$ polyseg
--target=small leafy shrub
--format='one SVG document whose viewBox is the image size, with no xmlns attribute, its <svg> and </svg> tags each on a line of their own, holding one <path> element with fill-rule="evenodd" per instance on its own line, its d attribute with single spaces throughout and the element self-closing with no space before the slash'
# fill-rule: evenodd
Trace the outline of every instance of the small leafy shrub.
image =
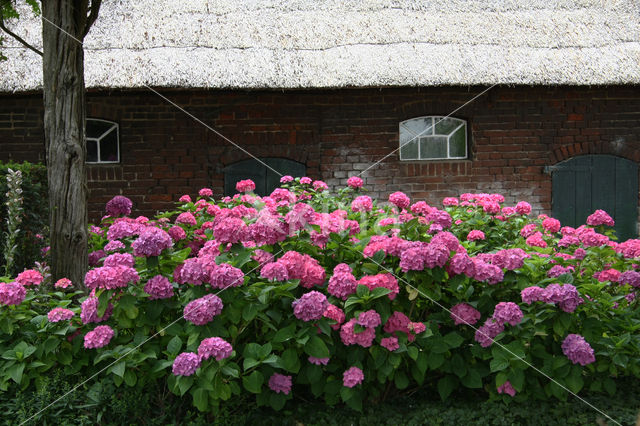
<svg viewBox="0 0 640 426">
<path fill-rule="evenodd" d="M 49 210 L 48 201 L 47 173 L 44 165 L 25 162 L 23 163 L 6 163 L 0 164 L 0 218 L 3 218 L 0 222 L 0 271 L 5 272 L 5 241 L 8 237 L 7 221 L 4 219 L 8 216 L 6 195 L 8 191 L 7 178 L 8 170 L 20 171 L 22 176 L 21 188 L 22 192 L 22 210 L 19 230 L 15 236 L 16 251 L 13 257 L 14 261 L 10 274 L 14 276 L 26 268 L 30 268 L 34 262 L 42 258 L 42 250 L 45 246 L 49 220 L 48 215 Z"/>
<path fill-rule="evenodd" d="M 129 218 L 132 201 L 119 195 L 108 203 L 102 224 L 91 227 L 91 268 L 84 279 L 90 296 L 72 290 L 68 281 L 60 280 L 49 293 L 37 290 L 44 277 L 34 270 L 22 272 L 12 283 L 0 284 L 0 355 L 0 391 L 16 384 L 25 390 L 53 368 L 61 368 L 68 378 L 107 375 L 116 385 L 142 390 L 165 380 L 169 390 L 180 397 L 189 394 L 196 409 L 216 413 L 231 399 L 252 397 L 257 405 L 281 410 L 294 395 L 332 405 L 342 402 L 359 411 L 365 402 L 378 402 L 419 387 L 435 390 L 443 400 L 464 389 L 482 390 L 492 400 L 567 399 L 567 390 L 616 393 L 616 378 L 640 376 L 640 345 L 638 303 L 640 239 L 618 243 L 610 230 L 611 217 L 597 210 L 585 225 L 573 230 L 546 216 L 531 217 L 531 205 L 503 206 L 504 198 L 498 194 L 467 194 L 444 200 L 442 210 L 398 192 L 390 195 L 389 203 L 379 204 L 364 194 L 361 179 L 349 178 L 349 186 L 331 196 L 323 182 L 284 177 L 283 185 L 266 198 L 253 195 L 253 181 L 238 181 L 238 195 L 214 201 L 208 188 L 202 189 L 195 201 L 183 195 L 176 210 L 152 218 Z M 555 380 L 550 381 L 531 366 Z"/>
</svg>

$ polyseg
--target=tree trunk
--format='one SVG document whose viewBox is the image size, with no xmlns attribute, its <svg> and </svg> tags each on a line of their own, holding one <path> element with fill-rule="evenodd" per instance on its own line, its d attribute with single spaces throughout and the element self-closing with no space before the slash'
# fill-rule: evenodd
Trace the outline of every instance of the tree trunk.
<svg viewBox="0 0 640 426">
<path fill-rule="evenodd" d="M 88 264 L 87 247 L 87 230 L 88 220 L 87 203 L 85 123 L 85 96 L 83 47 L 81 43 L 84 37 L 87 8 L 87 1 L 57 0 L 42 0 L 43 30 L 43 69 L 44 121 L 49 189 L 50 221 L 50 263 L 52 279 L 69 278 L 76 288 L 84 288 L 83 283 Z"/>
</svg>

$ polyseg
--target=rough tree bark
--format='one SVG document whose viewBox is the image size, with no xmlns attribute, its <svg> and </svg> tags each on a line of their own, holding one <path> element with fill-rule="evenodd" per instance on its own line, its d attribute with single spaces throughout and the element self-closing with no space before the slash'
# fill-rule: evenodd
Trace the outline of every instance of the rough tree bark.
<svg viewBox="0 0 640 426">
<path fill-rule="evenodd" d="M 85 100 L 83 40 L 98 12 L 100 2 L 84 0 L 42 0 L 43 31 L 43 73 L 44 123 L 49 189 L 50 221 L 50 267 L 53 281 L 65 277 L 72 280 L 76 288 L 81 288 L 88 265 L 87 244 L 87 227 L 88 223 L 87 202 L 88 194 L 85 161 L 86 157 L 85 126 L 86 105 Z"/>
</svg>

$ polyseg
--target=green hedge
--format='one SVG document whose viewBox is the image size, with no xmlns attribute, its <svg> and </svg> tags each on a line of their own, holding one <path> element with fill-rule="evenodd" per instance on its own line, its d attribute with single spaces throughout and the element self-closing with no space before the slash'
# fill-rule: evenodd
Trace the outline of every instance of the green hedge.
<svg viewBox="0 0 640 426">
<path fill-rule="evenodd" d="M 42 259 L 41 250 L 46 244 L 44 240 L 37 239 L 35 234 L 42 234 L 46 239 L 49 219 L 47 178 L 46 168 L 43 164 L 24 163 L 0 163 L 0 219 L 0 271 L 4 271 L 4 241 L 6 237 L 7 217 L 6 197 L 7 187 L 6 177 L 8 169 L 22 171 L 23 181 L 22 186 L 24 203 L 23 208 L 23 220 L 20 226 L 20 233 L 18 239 L 18 248 L 15 258 L 15 263 L 11 275 L 13 276 L 27 268 L 32 267 L 34 262 Z"/>
</svg>

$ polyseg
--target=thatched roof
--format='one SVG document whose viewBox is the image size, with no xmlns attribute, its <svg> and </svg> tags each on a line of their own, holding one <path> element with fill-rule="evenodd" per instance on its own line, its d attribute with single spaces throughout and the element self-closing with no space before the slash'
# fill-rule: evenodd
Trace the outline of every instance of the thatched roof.
<svg viewBox="0 0 640 426">
<path fill-rule="evenodd" d="M 100 15 L 85 41 L 86 87 L 133 88 L 145 85 L 175 87 L 220 88 L 323 88 L 346 87 L 467 85 L 502 83 L 535 85 L 558 84 L 584 85 L 640 83 L 640 2 L 635 0 L 212 0 L 105 0 Z M 10 59 L 0 65 L 0 91 L 24 91 L 41 87 L 41 58 L 6 37 L 2 52 Z M 41 20 L 33 18 L 14 23 L 15 31 L 36 45 L 41 45 Z"/>
</svg>

